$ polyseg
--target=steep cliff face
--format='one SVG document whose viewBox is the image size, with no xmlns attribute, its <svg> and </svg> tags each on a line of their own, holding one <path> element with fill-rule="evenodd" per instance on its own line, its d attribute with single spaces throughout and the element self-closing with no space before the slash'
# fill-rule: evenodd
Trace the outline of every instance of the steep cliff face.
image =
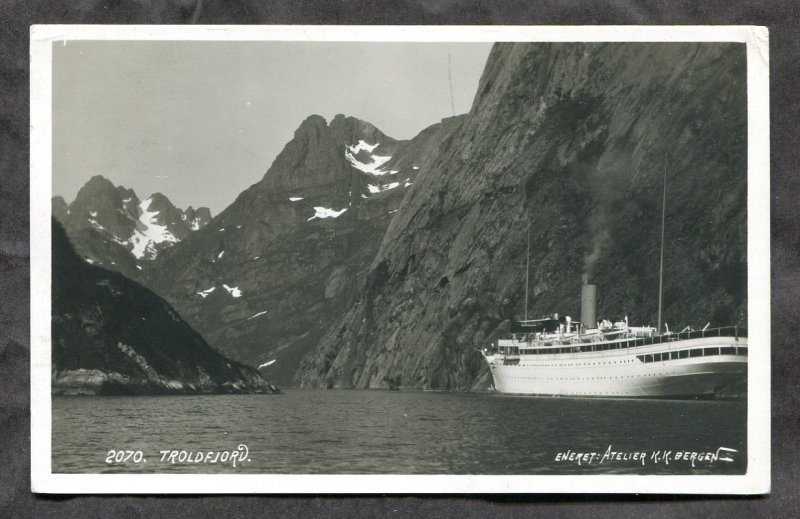
<svg viewBox="0 0 800 519">
<path fill-rule="evenodd" d="M 439 153 L 438 145 L 458 124 L 458 119 L 430 127 L 415 140 L 396 141 L 365 121 L 339 115 L 329 122 L 315 114 L 305 119 L 261 180 L 246 190 L 205 228 L 193 234 L 157 260 L 154 268 L 146 272 L 142 282 L 171 302 L 179 311 L 212 345 L 231 357 L 256 366 L 274 360 L 263 372 L 277 384 L 290 384 L 303 356 L 318 343 L 325 330 L 338 321 L 349 306 L 379 246 L 388 225 L 424 164 Z"/>
<path fill-rule="evenodd" d="M 166 394 L 279 392 L 264 380 L 256 370 L 228 359 L 214 350 L 160 297 L 118 273 L 88 264 L 75 253 L 63 228 L 53 220 L 52 354 L 52 390 L 54 394 Z"/>
<path fill-rule="evenodd" d="M 90 262 L 121 272 L 130 277 L 137 278 L 144 267 L 162 251 L 185 238 L 188 234 L 205 226 L 211 219 L 210 211 L 202 206 L 196 210 L 190 206 L 185 212 L 175 207 L 165 195 L 156 192 L 148 199 L 140 200 L 134 191 L 121 186 L 116 186 L 104 177 L 98 175 L 91 178 L 81 189 L 72 203 L 68 205 L 61 196 L 54 197 L 52 201 L 52 214 L 65 228 L 80 254 Z"/>
<path fill-rule="evenodd" d="M 598 317 L 628 317 L 633 324 L 656 322 L 662 183 L 667 168 L 664 315 L 671 328 L 742 322 L 746 306 L 746 68 L 744 46 L 736 44 L 497 44 L 491 52 L 471 112 L 436 158 L 419 175 L 391 223 L 356 300 L 340 323 L 331 328 L 298 372 L 298 381 L 307 386 L 463 389 L 485 387 L 491 380 L 476 349 L 503 334 L 525 312 L 526 236 L 531 240 L 528 315 L 579 314 L 581 277 L 600 285 Z"/>
</svg>

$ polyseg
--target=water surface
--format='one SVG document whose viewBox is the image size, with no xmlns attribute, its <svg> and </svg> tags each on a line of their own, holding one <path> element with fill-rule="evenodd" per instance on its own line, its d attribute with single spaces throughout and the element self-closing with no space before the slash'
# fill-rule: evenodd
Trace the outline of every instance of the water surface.
<svg viewBox="0 0 800 519">
<path fill-rule="evenodd" d="M 284 395 L 139 396 L 131 397 L 53 397 L 53 471 L 70 473 L 139 472 L 233 473 L 558 474 L 613 473 L 658 474 L 742 474 L 746 468 L 746 401 L 699 401 L 544 398 L 466 393 L 287 389 Z M 230 463 L 197 463 L 160 461 L 165 450 L 199 453 L 233 451 L 241 443 L 249 449 L 248 460 L 233 468 Z M 142 451 L 145 462 L 105 463 L 110 449 Z M 694 453 L 718 452 L 720 446 L 737 451 L 722 451 L 725 460 L 692 462 L 674 459 Z M 592 463 L 555 460 L 560 455 L 597 453 Z M 608 452 L 621 453 L 620 459 L 599 460 Z M 645 453 L 646 463 L 633 459 L 631 453 Z M 670 451 L 669 464 L 656 458 Z"/>
</svg>

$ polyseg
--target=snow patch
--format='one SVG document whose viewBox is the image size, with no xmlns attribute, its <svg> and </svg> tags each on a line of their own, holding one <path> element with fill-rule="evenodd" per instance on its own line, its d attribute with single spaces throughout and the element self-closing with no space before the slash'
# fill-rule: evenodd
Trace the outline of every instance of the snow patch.
<svg viewBox="0 0 800 519">
<path fill-rule="evenodd" d="M 223 285 L 223 286 L 228 293 L 234 298 L 240 298 L 242 294 L 239 288 L 237 287 L 229 287 L 228 285 L 224 284 Z"/>
<path fill-rule="evenodd" d="M 352 153 L 356 154 L 363 150 L 365 150 L 371 153 L 379 146 L 379 143 L 373 144 L 367 144 L 364 140 L 360 140 L 355 146 L 348 146 L 348 148 Z"/>
<path fill-rule="evenodd" d="M 90 211 L 90 213 L 89 213 L 91 217 L 96 218 L 97 216 L 97 211 Z"/>
<path fill-rule="evenodd" d="M 247 320 L 253 319 L 259 316 L 263 315 L 267 313 L 267 311 L 261 311 L 247 318 Z"/>
<path fill-rule="evenodd" d="M 150 212 L 149 207 L 151 204 L 151 199 L 143 200 L 139 205 L 140 211 L 139 222 L 130 239 L 133 246 L 132 252 L 137 259 L 141 259 L 149 251 L 155 258 L 155 250 L 153 245 L 164 242 L 176 243 L 178 240 L 165 226 L 154 223 L 154 219 L 160 211 Z"/>
<path fill-rule="evenodd" d="M 385 184 L 381 186 L 368 184 L 367 187 L 370 193 L 371 194 L 375 194 L 384 191 L 390 190 L 396 188 L 400 185 L 399 182 L 390 182 L 392 183 Z M 362 193 L 362 198 L 367 198 L 367 196 Z M 404 187 L 408 187 L 409 183 Z"/>
<path fill-rule="evenodd" d="M 302 197 L 291 197 L 288 199 L 292 202 L 294 202 L 299 201 L 305 199 Z"/>
<path fill-rule="evenodd" d="M 404 184 L 404 188 L 405 186 L 406 188 L 412 185 L 413 183 L 411 182 L 407 179 Z"/>
<path fill-rule="evenodd" d="M 215 291 L 216 287 L 212 287 L 203 291 L 195 292 L 199 295 L 204 299 L 209 295 Z"/>
<path fill-rule="evenodd" d="M 373 144 L 367 144 L 364 140 L 360 140 L 355 146 L 345 146 L 345 157 L 351 164 L 355 168 L 366 173 L 374 175 L 383 175 L 389 172 L 379 168 L 393 157 L 385 156 L 375 155 L 372 153 L 375 148 L 378 147 L 379 143 Z M 362 151 L 367 151 L 369 154 L 369 162 L 361 162 L 356 156 Z"/>
<path fill-rule="evenodd" d="M 95 220 L 91 218 L 90 217 L 89 221 L 94 227 L 100 230 L 105 230 L 105 228 Z"/>
<path fill-rule="evenodd" d="M 421 169 L 420 168 L 419 166 L 413 166 L 412 169 L 417 170 Z"/>
<path fill-rule="evenodd" d="M 348 208 L 344 208 L 339 211 L 334 210 L 329 208 L 321 207 L 314 207 L 315 211 L 315 215 L 309 218 L 308 217 L 308 221 L 318 218 L 324 219 L 325 218 L 336 218 L 342 214 L 347 211 Z"/>
<path fill-rule="evenodd" d="M 224 255 L 225 251 L 224 250 L 222 251 L 218 254 L 217 259 L 219 259 Z"/>
<path fill-rule="evenodd" d="M 140 265 L 136 265 L 136 267 L 138 270 L 142 270 L 142 267 Z"/>
</svg>

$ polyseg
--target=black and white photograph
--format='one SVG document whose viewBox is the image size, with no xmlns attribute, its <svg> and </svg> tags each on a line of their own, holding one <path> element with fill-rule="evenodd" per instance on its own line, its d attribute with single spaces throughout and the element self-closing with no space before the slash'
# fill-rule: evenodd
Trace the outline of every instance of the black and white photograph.
<svg viewBox="0 0 800 519">
<path fill-rule="evenodd" d="M 31 282 L 32 480 L 34 492 L 448 493 L 567 492 L 754 494 L 769 492 L 770 377 L 768 48 L 766 29 L 755 27 L 232 27 L 52 26 L 32 28 Z"/>
</svg>

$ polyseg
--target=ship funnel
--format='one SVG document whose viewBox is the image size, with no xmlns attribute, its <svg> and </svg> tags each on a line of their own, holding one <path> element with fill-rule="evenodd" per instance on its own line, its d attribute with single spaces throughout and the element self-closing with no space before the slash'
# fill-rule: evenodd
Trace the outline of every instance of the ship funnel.
<svg viewBox="0 0 800 519">
<path fill-rule="evenodd" d="M 581 321 L 586 329 L 593 329 L 597 327 L 596 312 L 597 286 L 594 284 L 583 284 L 581 292 Z"/>
</svg>

